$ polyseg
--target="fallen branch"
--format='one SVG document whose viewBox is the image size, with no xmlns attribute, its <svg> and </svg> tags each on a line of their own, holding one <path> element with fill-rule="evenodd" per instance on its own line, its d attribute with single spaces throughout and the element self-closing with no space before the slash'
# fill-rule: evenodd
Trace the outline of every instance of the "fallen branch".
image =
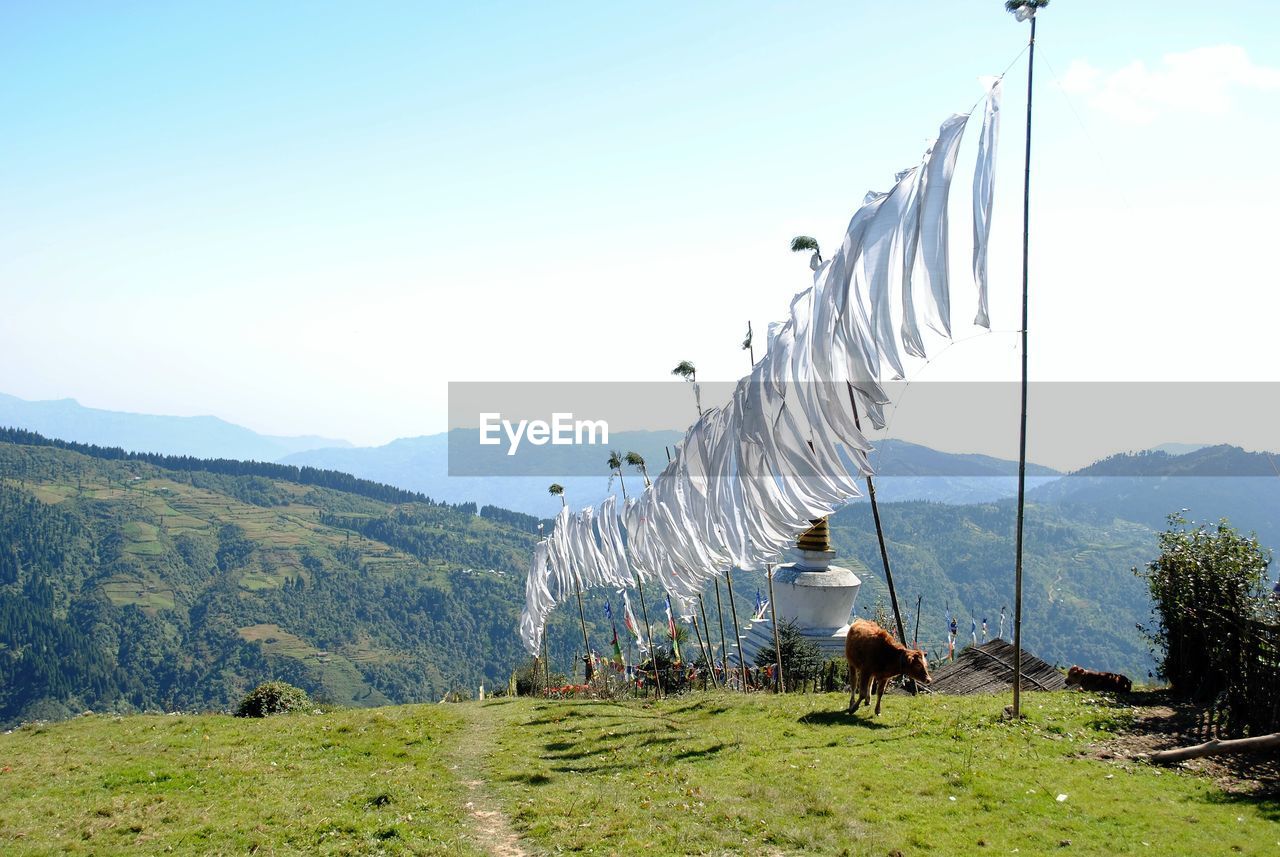
<svg viewBox="0 0 1280 857">
<path fill-rule="evenodd" d="M 1180 762 L 1184 760 L 1213 755 L 1244 752 L 1255 752 L 1270 749 L 1280 749 L 1280 732 L 1268 735 L 1221 741 L 1216 739 L 1202 744 L 1158 752 L 1150 754 L 1149 761 L 1163 764 Z"/>
</svg>

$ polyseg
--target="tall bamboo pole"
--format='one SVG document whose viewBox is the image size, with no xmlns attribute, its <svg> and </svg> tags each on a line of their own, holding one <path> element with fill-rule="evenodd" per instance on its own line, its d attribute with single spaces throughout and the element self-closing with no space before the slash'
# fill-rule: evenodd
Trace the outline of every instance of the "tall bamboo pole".
<svg viewBox="0 0 1280 857">
<path fill-rule="evenodd" d="M 772 631 L 775 648 L 775 662 L 776 670 L 774 680 L 774 693 L 778 693 L 785 688 L 782 672 L 782 659 L 774 596 L 773 578 L 774 574 L 774 567 L 771 563 L 766 565 Z"/>
<path fill-rule="evenodd" d="M 913 634 L 913 648 L 918 648 L 918 632 L 920 621 L 920 613 L 922 601 L 922 594 L 918 596 L 915 620 L 915 626 Z"/>
<path fill-rule="evenodd" d="M 699 629 L 699 625 L 696 610 L 692 618 L 691 624 L 694 630 L 697 641 L 705 663 L 710 663 L 710 656 L 703 642 L 703 638 Z"/>
<path fill-rule="evenodd" d="M 1022 282 L 1021 362 L 1022 366 L 1017 515 L 1016 526 L 1014 648 L 1013 717 L 1021 717 L 1021 704 L 1020 685 L 1022 670 L 1021 630 L 1022 602 L 1024 525 L 1028 386 L 1028 349 L 1029 237 L 1029 215 L 1033 77 L 1036 24 L 1034 11 L 1030 18 L 1031 24 L 1029 42 L 1025 160 L 1024 169 L 1024 212 Z"/>
<path fill-rule="evenodd" d="M 879 549 L 890 597 L 899 639 L 905 645 L 906 638 L 904 625 L 901 617 L 885 538 L 873 479 L 869 474 L 865 479 L 878 541 Z M 856 429 L 861 430 L 860 419 L 852 384 L 848 384 L 848 394 Z"/>
<path fill-rule="evenodd" d="M 735 638 L 741 671 L 742 683 L 742 692 L 747 692 L 747 667 L 743 654 L 742 641 L 736 609 L 736 605 L 733 594 L 731 572 L 731 568 L 726 568 L 725 574 L 728 592 L 728 598 L 730 602 L 732 620 L 735 633 Z"/>
<path fill-rule="evenodd" d="M 584 683 L 589 683 L 592 676 L 591 654 L 587 632 L 585 624 L 585 614 L 581 592 L 580 584 L 575 573 L 574 577 L 575 591 L 580 617 L 581 628 L 584 644 Z"/>
<path fill-rule="evenodd" d="M 549 649 L 546 630 L 544 625 L 543 638 L 543 662 L 545 675 L 544 688 L 544 696 L 549 696 L 549 692 L 551 680 L 551 676 L 549 662 Z"/>
<path fill-rule="evenodd" d="M 897 599 L 888 553 L 878 506 L 878 502 L 872 477 L 868 474 L 866 481 L 881 558 L 890 597 L 899 639 L 905 645 L 905 631 Z M 847 385 L 850 404 L 856 428 L 861 432 L 861 425 L 853 387 L 851 383 Z M 812 242 L 816 257 L 821 264 L 822 258 L 816 247 L 816 242 Z M 791 248 L 795 251 L 801 249 L 794 240 Z M 915 683 L 908 679 L 908 687 L 914 691 Z"/>
<path fill-rule="evenodd" d="M 721 661 L 724 678 L 727 684 L 727 647 L 725 630 L 718 579 L 713 579 L 715 589 L 717 613 L 721 644 Z"/>
<path fill-rule="evenodd" d="M 633 572 L 641 602 L 643 618 L 645 622 L 647 640 L 654 669 L 654 676 L 656 696 L 661 699 L 662 690 L 654 647 L 652 633 L 647 610 L 646 600 L 639 576 Z"/>
<path fill-rule="evenodd" d="M 706 647 L 708 651 L 707 664 L 711 674 L 712 686 L 718 688 L 714 665 L 714 644 L 711 637 L 711 630 L 707 620 L 704 599 L 700 592 L 698 596 L 699 607 L 701 611 L 703 627 L 706 633 Z"/>
</svg>

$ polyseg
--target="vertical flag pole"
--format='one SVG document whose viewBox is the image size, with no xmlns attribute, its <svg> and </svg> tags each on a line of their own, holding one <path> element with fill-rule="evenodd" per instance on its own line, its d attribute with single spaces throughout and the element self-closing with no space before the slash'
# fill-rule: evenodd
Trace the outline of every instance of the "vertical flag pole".
<svg viewBox="0 0 1280 857">
<path fill-rule="evenodd" d="M 575 571 L 574 577 L 575 591 L 579 612 L 584 645 L 584 683 L 589 684 L 592 677 L 592 669 L 591 654 L 585 622 L 585 614 L 581 592 L 581 588 Z"/>
<path fill-rule="evenodd" d="M 646 600 L 639 576 L 635 575 L 636 587 L 640 597 L 642 609 L 642 615 L 645 623 L 646 635 L 648 642 L 651 660 L 654 670 L 655 691 L 658 698 L 662 697 L 662 690 L 654 647 L 651 627 L 647 611 Z"/>
<path fill-rule="evenodd" d="M 721 645 L 721 654 L 722 676 L 727 684 L 727 649 L 725 629 L 718 578 L 713 580 L 715 588 L 716 602 Z"/>
<path fill-rule="evenodd" d="M 1013 718 L 1021 718 L 1021 696 L 1022 658 L 1021 635 L 1026 455 L 1028 387 L 1028 349 L 1029 214 L 1033 79 L 1036 24 L 1036 11 L 1047 4 L 1047 0 L 1015 0 L 1005 5 L 1010 12 L 1029 9 L 1031 25 L 1029 43 L 1025 164 L 1024 171 L 1024 219 L 1022 265 L 1021 393 L 1017 516 L 1016 520 L 1014 647 Z"/>
<path fill-rule="evenodd" d="M 782 672 L 782 657 L 780 647 L 780 642 L 774 598 L 774 590 L 773 586 L 774 568 L 772 564 L 768 564 L 766 568 L 768 585 L 771 622 L 775 651 L 775 659 L 774 694 L 779 693 L 784 687 Z"/>
<path fill-rule="evenodd" d="M 900 612 L 878 505 L 873 479 L 868 474 L 866 481 L 873 518 L 878 540 L 879 549 L 888 587 L 899 640 L 905 645 L 905 630 Z M 856 428 L 861 431 L 860 419 L 852 384 L 848 384 L 848 392 L 852 413 Z M 913 682 L 910 687 L 915 688 Z"/>
<path fill-rule="evenodd" d="M 918 641 L 918 632 L 920 621 L 920 613 L 922 601 L 922 594 L 918 596 L 915 620 L 915 626 L 913 636 L 913 648 L 919 648 Z"/>
<path fill-rule="evenodd" d="M 710 663 L 710 656 L 704 644 L 702 635 L 699 629 L 699 625 L 697 611 L 695 610 L 690 623 L 694 629 L 696 638 L 705 663 Z M 704 691 L 705 689 L 705 678 L 704 676 Z"/>
<path fill-rule="evenodd" d="M 711 630 L 707 618 L 703 596 L 699 592 L 698 600 L 702 618 L 702 625 L 705 632 L 706 639 L 707 659 L 707 665 L 711 675 L 711 682 L 713 687 L 718 689 L 718 683 L 715 671 L 714 662 L 714 644 L 711 635 Z"/>
<path fill-rule="evenodd" d="M 743 654 L 741 633 L 736 610 L 736 605 L 733 594 L 731 572 L 731 568 L 726 568 L 725 574 L 731 610 L 732 621 L 735 633 L 735 638 L 741 671 L 742 692 L 746 692 L 748 688 L 747 677 L 747 667 Z"/>
<path fill-rule="evenodd" d="M 544 626 L 543 637 L 543 662 L 545 674 L 544 691 L 544 696 L 549 696 L 551 677 L 549 662 L 549 648 L 546 630 Z"/>
<path fill-rule="evenodd" d="M 900 642 L 904 645 L 906 641 L 905 630 L 899 607 L 876 496 L 873 479 L 867 475 L 866 482 L 878 540 L 878 544 Z M 822 259 L 817 241 L 810 236 L 797 236 L 791 242 L 791 250 L 796 253 L 805 250 L 814 250 L 814 256 L 811 265 L 816 271 L 818 265 L 822 265 Z M 852 383 L 848 387 L 848 394 L 856 429 L 861 430 L 860 420 Z M 907 685 L 910 690 L 915 691 L 915 683 L 908 678 Z"/>
</svg>

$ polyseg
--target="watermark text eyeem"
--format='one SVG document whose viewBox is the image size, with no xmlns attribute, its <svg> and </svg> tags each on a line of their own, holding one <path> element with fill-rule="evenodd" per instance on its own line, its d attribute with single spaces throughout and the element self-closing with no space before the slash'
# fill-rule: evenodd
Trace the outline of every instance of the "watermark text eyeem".
<svg viewBox="0 0 1280 857">
<path fill-rule="evenodd" d="M 484 445 L 501 445 L 503 433 L 510 444 L 506 454 L 513 457 L 524 439 L 536 446 L 541 446 L 549 443 L 553 445 L 607 445 L 609 441 L 609 430 L 607 420 L 575 420 L 572 412 L 558 412 L 551 414 L 551 421 L 522 419 L 515 423 L 502 418 L 499 412 L 480 413 L 479 444 Z"/>
</svg>

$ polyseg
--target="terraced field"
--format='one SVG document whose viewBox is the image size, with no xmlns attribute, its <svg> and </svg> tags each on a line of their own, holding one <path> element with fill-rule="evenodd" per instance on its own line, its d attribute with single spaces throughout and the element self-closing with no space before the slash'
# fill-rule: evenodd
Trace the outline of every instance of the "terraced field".
<svg viewBox="0 0 1280 857">
<path fill-rule="evenodd" d="M 370 705 L 438 698 L 454 688 L 505 684 L 521 654 L 512 634 L 520 601 L 516 576 L 532 537 L 451 507 L 420 502 L 399 504 L 287 480 L 196 471 L 171 471 L 140 461 L 101 460 L 69 450 L 0 443 L 0 497 L 26 498 L 64 517 L 39 538 L 69 538 L 64 547 L 49 546 L 51 566 L 41 572 L 51 587 L 50 622 L 83 621 L 82 639 L 103 645 L 95 656 L 135 673 L 151 691 L 130 690 L 134 705 L 189 707 L 192 697 L 217 710 L 226 710 L 255 681 L 281 676 L 338 705 Z M 410 550 L 331 523 L 335 513 L 358 524 L 394 521 Z M 510 577 L 465 572 L 499 564 Z M 0 644 L 20 649 L 22 640 L 6 640 L 0 627 Z M 75 707 L 93 707 L 93 700 L 72 700 Z"/>
</svg>

